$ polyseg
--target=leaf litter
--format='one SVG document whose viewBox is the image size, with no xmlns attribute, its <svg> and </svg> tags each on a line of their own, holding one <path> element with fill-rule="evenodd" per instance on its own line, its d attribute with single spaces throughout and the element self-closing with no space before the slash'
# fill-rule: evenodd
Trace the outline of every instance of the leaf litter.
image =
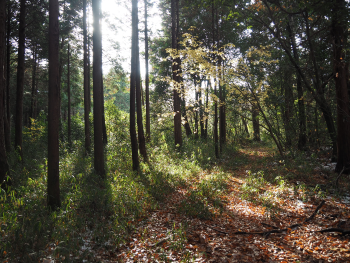
<svg viewBox="0 0 350 263">
<path fill-rule="evenodd" d="M 91 232 L 86 231 L 83 238 L 84 242 L 80 247 L 81 253 L 91 253 L 91 262 L 289 262 L 350 262 L 350 246 L 348 232 L 340 232 L 335 230 L 349 231 L 350 227 L 349 197 L 342 198 L 334 194 L 319 189 L 316 183 L 324 183 L 324 177 L 319 176 L 319 169 L 306 179 L 302 171 L 276 160 L 266 164 L 269 159 L 277 159 L 265 148 L 247 147 L 231 159 L 227 158 L 219 164 L 221 172 L 216 169 L 203 170 L 194 176 L 188 178 L 186 184 L 180 185 L 161 202 L 156 209 L 150 209 L 147 216 L 132 222 L 135 228 L 124 244 L 115 246 L 109 244 L 105 246 L 95 246 Z M 212 180 L 213 189 L 206 188 L 206 182 L 220 173 L 224 174 L 222 185 Z M 55 262 L 54 257 L 48 256 L 41 262 Z M 267 173 L 277 175 L 274 180 L 265 179 Z M 292 174 L 296 175 L 286 182 L 283 178 Z M 244 155 L 247 160 L 240 162 L 235 162 Z M 326 169 L 321 172 L 331 175 L 330 171 Z M 311 181 L 316 187 L 307 187 Z M 349 190 L 348 185 L 343 182 L 342 186 Z M 55 243 L 50 250 L 58 249 Z"/>
</svg>

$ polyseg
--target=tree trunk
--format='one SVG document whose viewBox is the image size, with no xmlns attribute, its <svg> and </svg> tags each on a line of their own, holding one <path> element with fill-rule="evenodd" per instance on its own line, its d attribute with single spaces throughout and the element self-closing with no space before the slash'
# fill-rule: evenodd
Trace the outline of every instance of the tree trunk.
<svg viewBox="0 0 350 263">
<path fill-rule="evenodd" d="M 136 2 L 135 13 L 133 13 L 133 17 L 135 24 L 133 24 L 133 48 L 135 48 L 134 55 L 136 56 L 135 61 L 136 62 L 135 69 L 135 75 L 132 75 L 135 77 L 136 99 L 137 119 L 138 139 L 139 149 L 144 161 L 146 162 L 147 160 L 147 153 L 146 149 L 144 132 L 143 127 L 142 112 L 141 83 L 140 68 L 139 51 L 139 47 L 138 24 L 138 7 Z"/>
<path fill-rule="evenodd" d="M 226 142 L 226 123 L 225 110 L 226 112 L 225 103 L 225 89 L 224 85 L 220 85 L 220 81 L 219 83 L 219 98 L 220 102 L 219 107 L 219 126 L 220 136 L 219 134 L 220 140 L 220 151 L 221 153 Z"/>
<path fill-rule="evenodd" d="M 181 119 L 181 102 L 179 94 L 180 87 L 179 74 L 179 58 L 174 58 L 172 66 L 173 83 L 174 85 L 173 89 L 174 121 L 174 132 L 175 146 L 182 147 L 182 142 Z M 178 0 L 171 0 L 171 10 L 172 32 L 172 49 L 177 50 L 178 44 L 178 32 L 177 13 L 179 12 L 178 5 Z"/>
<path fill-rule="evenodd" d="M 145 85 L 146 105 L 146 139 L 149 143 L 150 139 L 150 111 L 149 92 L 149 76 L 148 51 L 148 37 L 147 18 L 148 20 L 147 11 L 147 0 L 144 0 L 145 8 L 145 71 L 146 69 L 145 76 Z"/>
<path fill-rule="evenodd" d="M 217 109 L 218 111 L 217 103 L 217 99 L 215 99 L 214 102 L 214 122 L 213 126 L 214 130 L 214 136 L 215 154 L 216 158 L 219 158 L 219 148 L 218 131 L 218 114 Z M 214 94 L 217 98 L 217 88 L 215 83 L 214 86 Z"/>
<path fill-rule="evenodd" d="M 202 80 L 200 80 L 199 87 L 199 95 L 198 93 L 199 99 L 199 113 L 201 134 L 201 138 L 204 138 L 205 133 L 204 124 L 205 120 L 204 122 L 203 108 L 203 104 L 202 91 L 201 83 L 202 85 Z"/>
<path fill-rule="evenodd" d="M 6 151 L 9 152 L 11 151 L 11 122 L 10 101 L 10 78 L 11 68 L 10 70 L 11 64 L 11 43 L 10 39 L 11 29 L 11 19 L 12 15 L 11 10 L 11 6 L 10 1 L 7 1 L 7 27 L 6 46 L 7 50 L 6 55 L 7 53 L 6 64 L 6 90 L 5 95 L 6 93 L 5 102 L 5 114 L 4 123 L 5 143 Z"/>
<path fill-rule="evenodd" d="M 222 85 L 220 80 L 218 81 L 219 93 L 219 129 L 220 135 L 219 133 L 220 141 L 220 153 L 222 152 L 224 145 L 226 142 L 226 132 L 225 101 L 225 89 L 224 85 Z M 224 75 L 224 67 L 222 58 L 219 54 L 218 60 L 218 64 L 220 79 L 222 79 L 223 81 Z M 220 36 L 219 17 L 217 13 L 217 8 L 216 10 L 216 14 L 217 34 L 217 47 L 219 51 L 220 49 Z"/>
<path fill-rule="evenodd" d="M 335 171 L 339 172 L 345 168 L 344 172 L 350 173 L 350 121 L 349 100 L 349 96 L 347 88 L 347 76 L 348 64 L 345 53 L 347 41 L 347 37 L 346 33 L 347 29 L 347 22 L 346 18 L 347 14 L 346 4 L 344 0 L 336 0 L 334 3 L 332 12 L 333 14 L 333 18 L 331 31 L 333 38 L 333 62 L 335 77 L 335 83 L 337 103 L 337 144 L 338 148 L 337 157 L 338 157 Z"/>
<path fill-rule="evenodd" d="M 218 137 L 218 124 L 217 101 L 218 96 L 217 92 L 217 88 L 216 77 L 214 77 L 214 93 L 215 97 L 214 102 L 214 121 L 213 126 L 214 144 L 215 154 L 216 158 L 219 158 Z M 214 0 L 212 2 L 212 36 L 213 38 L 212 47 L 213 53 L 217 47 L 218 44 L 217 39 L 215 33 L 215 7 Z M 217 65 L 214 65 L 216 69 L 217 72 Z"/>
<path fill-rule="evenodd" d="M 220 104 L 219 117 L 220 135 L 220 151 L 222 151 L 224 144 L 225 146 L 226 140 L 226 105 L 225 98 L 226 96 L 225 85 L 220 85 Z"/>
<path fill-rule="evenodd" d="M 18 151 L 23 159 L 23 148 L 22 150 L 23 144 L 22 138 L 23 120 L 23 100 L 24 78 L 24 73 L 25 51 L 25 22 L 26 4 L 26 0 L 20 0 L 20 12 L 19 31 L 18 54 L 17 80 L 16 107 L 15 131 L 15 147 Z"/>
<path fill-rule="evenodd" d="M 183 82 L 182 72 L 181 63 L 181 57 L 177 58 L 178 74 L 178 80 L 180 87 L 180 91 L 181 95 L 180 96 L 181 112 L 182 116 L 184 119 L 184 125 L 187 138 L 188 137 L 192 135 L 190 124 L 189 124 L 186 110 L 186 106 L 185 93 Z M 176 5 L 176 25 L 177 30 L 176 32 L 177 44 L 176 48 L 178 52 L 179 49 L 179 41 L 180 31 L 179 33 L 180 28 L 179 23 L 179 1 L 177 0 Z"/>
<path fill-rule="evenodd" d="M 91 53 L 91 38 L 88 33 L 87 40 L 87 59 L 88 83 L 87 85 L 89 97 L 88 98 L 88 110 L 90 114 L 91 112 L 91 104 L 92 106 L 91 99 L 91 61 L 90 57 Z M 88 25 L 87 32 L 91 31 L 90 30 Z M 88 20 L 88 24 L 89 26 L 89 22 Z M 88 17 L 90 16 L 88 15 L 87 15 Z M 91 133 L 91 130 L 90 131 Z"/>
<path fill-rule="evenodd" d="M 319 130 L 318 117 L 317 104 L 314 109 L 315 115 L 315 122 L 316 138 L 316 144 L 319 149 L 320 146 L 320 141 Z"/>
<path fill-rule="evenodd" d="M 60 138 L 63 142 L 64 138 L 65 131 L 63 131 L 63 128 L 62 121 L 66 121 L 66 117 L 64 116 L 62 118 L 61 99 L 61 93 L 59 93 L 59 101 L 60 123 L 59 127 L 60 131 Z M 63 66 L 63 56 L 59 56 L 58 77 L 58 84 L 61 91 L 62 86 L 62 82 Z M 62 54 L 65 43 L 65 39 L 62 35 L 61 43 L 59 43 L 59 54 Z M 64 109 L 63 114 L 64 115 L 66 114 L 66 109 Z M 65 12 L 65 1 L 64 4 L 64 11 L 62 12 Z"/>
<path fill-rule="evenodd" d="M 179 80 L 180 87 L 181 93 L 180 99 L 181 101 L 181 110 L 182 116 L 184 119 L 184 125 L 187 138 L 188 136 L 189 138 L 192 134 L 191 128 L 188 119 L 186 109 L 185 90 L 184 91 L 183 79 L 181 75 L 182 74 L 181 65 L 181 61 L 182 60 L 178 59 L 179 67 L 179 75 L 180 73 Z"/>
<path fill-rule="evenodd" d="M 68 42 L 68 52 L 67 57 L 68 55 L 67 70 L 67 86 L 68 104 L 68 140 L 68 145 L 71 146 L 71 98 L 70 81 L 70 45 Z"/>
<path fill-rule="evenodd" d="M 87 25 L 87 0 L 83 0 L 83 51 L 84 55 L 83 59 L 84 67 L 84 111 L 85 133 L 85 149 L 86 153 L 89 153 L 91 149 L 91 144 L 90 123 L 89 117 L 90 109 L 90 91 L 89 82 L 90 74 L 89 61 L 88 54 L 89 56 L 88 48 Z"/>
<path fill-rule="evenodd" d="M 5 105 L 5 90 L 6 84 L 4 68 L 5 70 L 5 48 L 6 42 L 5 38 L 6 24 L 6 0 L 0 0 L 0 186 L 1 186 L 6 177 L 10 175 L 10 171 L 5 147 L 4 124 L 5 114 L 6 116 Z"/>
<path fill-rule="evenodd" d="M 207 80 L 206 96 L 205 105 L 206 112 L 205 117 L 205 125 L 204 130 L 205 132 L 203 138 L 206 139 L 207 139 L 208 135 L 208 114 L 207 109 L 208 111 L 209 96 L 209 92 L 210 80 Z"/>
<path fill-rule="evenodd" d="M 293 91 L 290 83 L 291 81 L 290 76 L 290 72 L 286 70 L 284 72 L 284 78 L 285 82 L 283 83 L 282 81 L 282 88 L 284 91 L 284 96 L 285 104 L 283 105 L 284 109 L 284 123 L 285 129 L 286 147 L 291 147 L 292 145 L 292 140 L 293 130 L 291 120 L 292 122 L 293 114 L 293 105 L 294 101 L 293 96 Z"/>
<path fill-rule="evenodd" d="M 37 92 L 36 83 L 36 77 L 37 59 L 37 47 L 36 43 L 34 47 L 33 45 L 33 60 L 32 79 L 32 83 L 31 100 L 30 119 L 36 119 L 35 118 L 35 109 Z M 30 126 L 31 124 L 31 120 L 30 121 Z"/>
<path fill-rule="evenodd" d="M 136 76 L 135 74 L 136 80 L 136 90 L 137 118 L 138 138 L 139 148 L 140 152 L 143 157 L 144 162 L 148 162 L 146 147 L 145 143 L 145 139 L 143 127 L 142 112 L 142 106 L 141 89 L 140 68 L 139 54 L 138 35 L 138 23 L 136 24 L 137 30 L 136 35 L 137 43 L 135 40 L 136 48 L 136 63 L 137 61 L 136 70 Z M 138 21 L 138 16 L 137 18 L 137 23 Z"/>
<path fill-rule="evenodd" d="M 253 104 L 252 109 L 252 115 L 253 133 L 253 139 L 256 141 L 260 141 L 260 132 L 259 115 L 259 109 L 256 104 Z"/>
<path fill-rule="evenodd" d="M 59 12 L 59 7 L 58 0 L 49 0 L 49 80 L 48 123 L 48 163 L 47 194 L 47 198 L 48 206 L 51 210 L 55 210 L 61 206 L 60 198 L 59 177 L 59 124 L 60 120 L 59 93 L 60 95 L 58 64 L 59 66 L 59 26 L 58 22 Z"/>
<path fill-rule="evenodd" d="M 303 91 L 301 79 L 301 75 L 296 72 L 297 82 L 297 94 L 298 100 L 299 122 L 299 130 L 298 149 L 301 150 L 305 150 L 307 138 L 306 137 L 306 121 L 305 108 L 303 98 Z M 295 40 L 295 36 L 293 30 L 293 20 L 291 16 L 289 23 L 288 21 L 287 29 L 289 32 L 289 38 L 290 38 L 293 55 L 296 63 L 299 64 L 299 57 L 296 46 Z"/>
<path fill-rule="evenodd" d="M 131 140 L 132 154 L 133 170 L 138 172 L 139 168 L 138 147 L 136 131 L 135 109 L 136 89 L 136 85 L 137 63 L 137 44 L 138 46 L 137 39 L 138 29 L 137 22 L 138 24 L 137 13 L 138 13 L 137 0 L 132 0 L 132 35 L 131 64 L 130 87 L 130 136 Z"/>
<path fill-rule="evenodd" d="M 103 79 L 103 71 L 101 74 L 101 87 L 102 97 L 101 95 L 102 101 L 101 103 L 102 107 L 102 121 L 103 137 L 103 144 L 106 145 L 107 145 L 108 141 L 107 135 L 106 124 L 105 117 L 104 100 L 104 96 Z"/>
<path fill-rule="evenodd" d="M 103 99 L 101 82 L 102 74 L 102 39 L 100 27 L 100 8 L 101 0 L 92 0 L 93 20 L 93 103 L 94 125 L 94 165 L 96 173 L 105 179 L 104 159 L 103 142 L 103 107 L 102 103 Z"/>
<path fill-rule="evenodd" d="M 195 113 L 194 119 L 195 123 L 195 129 L 194 133 L 195 135 L 195 139 L 198 139 L 199 137 L 199 128 L 198 121 L 199 123 L 198 116 L 199 118 L 198 114 L 199 102 L 199 93 L 197 89 L 197 85 L 196 76 L 194 76 L 193 81 L 194 81 L 195 91 L 195 109 L 194 107 Z"/>
<path fill-rule="evenodd" d="M 244 132 L 247 133 L 248 137 L 250 137 L 249 131 L 248 128 L 247 123 L 244 117 L 243 116 L 241 117 L 244 128 Z"/>
</svg>

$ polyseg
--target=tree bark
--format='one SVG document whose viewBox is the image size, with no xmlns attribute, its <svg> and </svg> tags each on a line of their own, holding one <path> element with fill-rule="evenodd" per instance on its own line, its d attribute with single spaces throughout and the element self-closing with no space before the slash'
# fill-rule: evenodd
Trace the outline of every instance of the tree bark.
<svg viewBox="0 0 350 263">
<path fill-rule="evenodd" d="M 333 6 L 332 15 L 333 15 L 331 31 L 333 38 L 333 62 L 335 77 L 335 83 L 337 103 L 337 150 L 337 164 L 335 170 L 337 172 L 343 171 L 350 174 L 350 121 L 349 98 L 347 87 L 347 78 L 348 64 L 345 52 L 347 45 L 347 38 L 346 34 L 347 28 L 346 11 L 347 13 L 345 0 L 337 0 L 333 2 Z"/>
<path fill-rule="evenodd" d="M 101 103 L 102 107 L 102 121 L 103 137 L 103 144 L 106 145 L 107 145 L 108 141 L 107 134 L 106 125 L 105 116 L 104 101 L 104 97 L 103 80 L 103 71 L 101 74 L 101 87 L 102 97 L 101 95 L 102 101 Z"/>
<path fill-rule="evenodd" d="M 135 75 L 133 75 L 135 78 L 136 98 L 137 118 L 138 140 L 139 148 L 141 155 L 142 155 L 145 162 L 147 161 L 147 153 L 146 149 L 144 132 L 143 128 L 142 111 L 141 85 L 140 67 L 139 52 L 139 47 L 138 24 L 138 7 L 136 2 L 135 13 L 133 13 L 133 17 L 135 24 L 131 25 L 133 26 L 133 41 L 134 55 L 136 56 L 135 61 L 136 62 L 135 69 Z"/>
<path fill-rule="evenodd" d="M 49 0 L 49 87 L 48 118 L 48 168 L 47 191 L 47 200 L 48 206 L 51 210 L 55 210 L 61 206 L 60 198 L 59 177 L 59 133 L 60 111 L 60 105 L 59 96 L 60 92 L 59 81 L 59 67 L 58 69 L 59 61 L 59 24 L 58 20 L 59 16 L 59 7 L 58 0 Z"/>
<path fill-rule="evenodd" d="M 220 113 L 219 117 L 220 123 L 219 121 L 220 129 L 220 141 L 221 149 L 220 147 L 221 151 L 223 147 L 226 143 L 226 97 L 225 99 L 226 95 L 225 85 L 222 85 L 221 88 L 221 93 L 222 91 L 220 102 Z"/>
<path fill-rule="evenodd" d="M 248 128 L 247 123 L 244 117 L 243 116 L 241 117 L 244 128 L 244 132 L 247 133 L 248 137 L 250 137 L 249 131 Z"/>
<path fill-rule="evenodd" d="M 37 94 L 36 81 L 36 77 L 37 59 L 37 46 L 36 43 L 33 47 L 33 59 L 32 78 L 32 83 L 31 100 L 30 118 L 34 119 L 36 118 L 35 113 L 36 98 Z M 31 122 L 30 120 L 30 124 L 31 126 Z"/>
<path fill-rule="evenodd" d="M 214 122 L 213 126 L 214 130 L 214 142 L 215 154 L 216 158 L 219 158 L 219 148 L 218 131 L 218 109 L 217 105 L 218 103 L 216 98 L 214 101 Z M 215 83 L 214 86 L 214 94 L 217 98 L 217 88 Z"/>
<path fill-rule="evenodd" d="M 87 25 L 87 0 L 83 0 L 83 51 L 84 55 L 83 59 L 84 67 L 84 112 L 85 134 L 85 149 L 86 153 L 89 153 L 91 149 L 91 145 L 90 122 L 89 117 L 90 109 L 90 86 L 89 88 L 90 81 L 89 83 L 90 74 L 89 61 L 88 54 L 89 56 L 88 48 Z"/>
<path fill-rule="evenodd" d="M 93 103 L 94 125 L 94 165 L 96 173 L 105 179 L 104 159 L 103 142 L 103 116 L 102 103 L 103 99 L 101 82 L 102 74 L 102 39 L 100 27 L 100 0 L 92 0 L 93 20 Z"/>
<path fill-rule="evenodd" d="M 206 139 L 207 139 L 208 135 L 208 114 L 207 110 L 208 111 L 209 95 L 210 80 L 207 80 L 206 96 L 205 103 L 205 108 L 206 112 L 205 117 L 205 125 L 204 130 L 205 132 L 203 138 Z"/>
<path fill-rule="evenodd" d="M 138 145 L 136 131 L 135 107 L 136 91 L 136 85 L 137 63 L 137 51 L 136 47 L 138 43 L 137 42 L 138 27 L 137 26 L 137 12 L 138 14 L 137 0 L 132 0 L 132 38 L 131 59 L 131 63 L 130 86 L 130 135 L 131 141 L 132 155 L 133 171 L 139 171 Z"/>
<path fill-rule="evenodd" d="M 179 82 L 181 93 L 180 99 L 181 101 L 181 110 L 182 116 L 184 119 L 184 125 L 187 138 L 188 136 L 189 138 L 192 134 L 192 132 L 188 119 L 186 109 L 185 90 L 184 91 L 183 79 L 181 75 L 182 74 L 181 65 L 181 61 L 182 60 L 178 59 L 179 67 Z"/>
<path fill-rule="evenodd" d="M 198 139 L 199 137 L 199 128 L 198 121 L 199 123 L 198 116 L 199 118 L 198 113 L 199 103 L 199 92 L 197 87 L 197 83 L 196 76 L 193 77 L 193 78 L 195 90 L 195 117 L 194 115 L 195 129 L 194 133 L 195 135 L 195 139 Z"/>
<path fill-rule="evenodd" d="M 68 145 L 71 146 L 71 97 L 70 80 L 70 45 L 68 42 L 68 50 L 67 54 L 68 58 L 67 65 L 67 86 L 68 104 L 68 141 Z"/>
<path fill-rule="evenodd" d="M 256 141 L 260 141 L 260 132 L 259 115 L 259 109 L 256 104 L 253 104 L 252 109 L 252 115 L 253 133 L 253 139 Z"/>
<path fill-rule="evenodd" d="M 5 107 L 5 97 L 4 99 L 6 83 L 5 76 L 5 55 L 6 47 L 5 49 L 6 42 L 5 38 L 6 24 L 6 0 L 0 0 L 0 186 L 1 186 L 5 178 L 10 175 L 9 165 L 7 160 L 7 156 L 5 146 L 4 126 L 5 112 L 6 114 Z"/>
<path fill-rule="evenodd" d="M 179 80 L 179 58 L 173 58 L 172 70 L 173 86 L 173 95 L 174 117 L 174 132 L 175 146 L 182 147 L 182 141 L 181 120 L 181 102 L 179 94 L 180 90 L 180 86 L 181 84 Z M 178 1 L 180 0 L 171 0 L 171 12 L 172 34 L 172 49 L 177 51 L 178 43 L 178 32 L 177 13 L 179 12 Z"/>
<path fill-rule="evenodd" d="M 11 44 L 10 40 L 11 28 L 11 17 L 12 15 L 11 10 L 11 6 L 10 1 L 7 1 L 7 27 L 6 46 L 7 50 L 6 55 L 7 53 L 6 64 L 6 88 L 5 95 L 6 93 L 5 102 L 5 114 L 4 123 L 5 143 L 6 151 L 9 152 L 11 151 L 11 122 L 10 101 L 10 78 L 11 68 L 10 70 L 11 65 L 10 62 L 11 62 L 10 58 L 11 54 Z"/>
<path fill-rule="evenodd" d="M 306 121 L 305 108 L 303 98 L 303 91 L 301 79 L 301 75 L 296 72 L 297 82 L 297 93 L 298 101 L 299 123 L 299 128 L 298 149 L 301 150 L 305 150 L 307 138 L 306 135 Z M 293 32 L 293 28 L 292 24 L 293 20 L 291 16 L 289 23 L 288 21 L 287 30 L 289 31 L 289 35 L 291 43 L 293 55 L 296 63 L 299 64 L 299 57 L 296 46 L 295 40 L 295 36 Z"/>
<path fill-rule="evenodd" d="M 139 54 L 138 35 L 138 29 L 137 27 L 136 40 L 137 38 L 136 47 L 136 58 L 137 62 L 136 69 L 136 90 L 137 118 L 138 138 L 139 148 L 140 152 L 143 157 L 143 159 L 146 163 L 148 161 L 146 148 L 146 144 L 143 127 L 142 112 L 142 108 L 141 89 L 140 68 Z M 137 20 L 138 22 L 138 17 Z"/>
<path fill-rule="evenodd" d="M 285 69 L 284 72 L 283 77 L 285 81 L 283 82 L 282 80 L 282 94 L 284 90 L 284 99 L 285 103 L 282 105 L 283 109 L 283 116 L 285 131 L 285 136 L 286 144 L 285 142 L 286 147 L 291 147 L 292 145 L 292 137 L 294 133 L 293 132 L 292 123 L 291 123 L 293 116 L 293 105 L 294 101 L 293 96 L 293 91 L 291 86 L 291 82 L 290 73 L 289 71 Z"/>
<path fill-rule="evenodd" d="M 145 73 L 145 86 L 146 106 L 146 141 L 150 141 L 150 111 L 149 92 L 149 66 L 148 61 L 149 57 L 148 52 L 148 33 L 147 22 L 148 18 L 147 11 L 147 0 L 144 0 L 145 8 L 145 68 L 146 72 Z"/>
<path fill-rule="evenodd" d="M 216 77 L 214 77 L 214 93 L 215 97 L 214 102 L 214 121 L 213 126 L 214 144 L 215 154 L 216 158 L 219 158 L 218 131 L 218 124 L 217 101 L 218 96 L 217 95 L 217 88 Z M 217 47 L 218 43 L 217 40 L 215 33 L 215 7 L 214 0 L 212 2 L 212 31 L 213 41 L 212 45 L 213 53 Z M 217 66 L 216 63 L 214 66 L 215 66 L 217 70 Z M 213 59 L 214 59 L 215 62 L 215 56 Z M 217 30 L 216 33 L 218 33 Z"/>
<path fill-rule="evenodd" d="M 220 153 L 222 152 L 224 145 L 226 142 L 226 127 L 225 106 L 225 89 L 224 84 L 223 86 L 220 80 L 218 81 L 219 93 L 219 127 L 220 149 Z M 217 29 L 216 27 L 217 33 L 217 46 L 218 52 L 220 49 L 220 27 L 219 20 L 218 11 L 216 8 L 216 21 Z M 218 59 L 218 64 L 220 79 L 224 79 L 224 67 L 222 58 L 219 54 Z"/>
<path fill-rule="evenodd" d="M 24 78 L 24 73 L 25 51 L 25 22 L 26 4 L 26 0 L 20 0 L 20 12 L 19 31 L 18 54 L 17 80 L 16 103 L 16 108 L 15 131 L 15 148 L 20 154 L 23 161 L 23 140 L 22 136 L 23 122 L 23 100 Z"/>
<path fill-rule="evenodd" d="M 199 116 L 200 120 L 201 138 L 203 138 L 204 140 L 205 135 L 204 122 L 205 124 L 203 110 L 203 105 L 202 90 L 201 83 L 202 85 L 202 80 L 200 80 L 199 86 L 199 90 L 198 94 L 199 98 Z"/>
</svg>

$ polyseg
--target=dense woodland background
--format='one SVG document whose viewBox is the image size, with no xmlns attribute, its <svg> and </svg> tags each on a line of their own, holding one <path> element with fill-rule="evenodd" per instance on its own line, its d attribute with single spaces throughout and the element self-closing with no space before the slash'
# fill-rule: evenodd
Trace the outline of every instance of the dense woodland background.
<svg viewBox="0 0 350 263">
<path fill-rule="evenodd" d="M 167 191 L 179 183 L 168 179 L 196 169 L 189 163 L 205 169 L 226 161 L 235 162 L 235 153 L 241 145 L 251 144 L 269 148 L 272 157 L 286 162 L 301 158 L 316 158 L 322 156 L 335 163 L 336 187 L 342 174 L 348 174 L 350 170 L 350 139 L 349 2 L 344 0 L 285 1 L 281 0 L 238 1 L 215 0 L 173 0 L 120 2 L 129 8 L 132 32 L 130 68 L 123 68 L 124 62 L 116 57 L 110 72 L 102 72 L 103 42 L 101 38 L 101 1 L 51 0 L 26 1 L 0 0 L 0 180 L 2 184 L 0 218 L 1 235 L 0 258 L 36 262 L 45 256 L 44 248 L 52 241 L 70 242 L 75 239 L 69 229 L 79 229 L 80 224 L 90 224 L 83 215 L 91 209 L 105 219 L 116 243 L 122 243 L 131 230 L 131 222 L 145 216 L 146 211 L 154 209 L 154 203 L 168 195 Z M 157 5 L 161 12 L 162 31 L 156 34 L 147 26 L 149 5 Z M 65 255 L 62 261 L 74 258 L 64 244 L 61 252 L 57 242 L 54 255 Z M 140 67 L 145 68 L 146 76 L 141 76 Z M 147 62 L 140 66 L 140 56 Z M 73 217 L 81 212 L 82 217 Z"/>
</svg>

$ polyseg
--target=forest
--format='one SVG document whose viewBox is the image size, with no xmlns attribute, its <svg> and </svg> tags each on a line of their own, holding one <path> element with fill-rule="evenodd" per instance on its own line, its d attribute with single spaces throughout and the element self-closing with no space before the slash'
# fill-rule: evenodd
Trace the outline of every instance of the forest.
<svg viewBox="0 0 350 263">
<path fill-rule="evenodd" d="M 113 1 L 115 8 L 107 12 L 100 7 L 109 0 L 0 0 L 0 262 L 106 262 L 350 262 L 350 75 L 349 62 L 350 2 L 346 0 L 150 0 Z M 122 30 L 129 30 L 130 37 L 122 37 Z M 103 38 L 107 25 L 110 39 Z"/>
</svg>

